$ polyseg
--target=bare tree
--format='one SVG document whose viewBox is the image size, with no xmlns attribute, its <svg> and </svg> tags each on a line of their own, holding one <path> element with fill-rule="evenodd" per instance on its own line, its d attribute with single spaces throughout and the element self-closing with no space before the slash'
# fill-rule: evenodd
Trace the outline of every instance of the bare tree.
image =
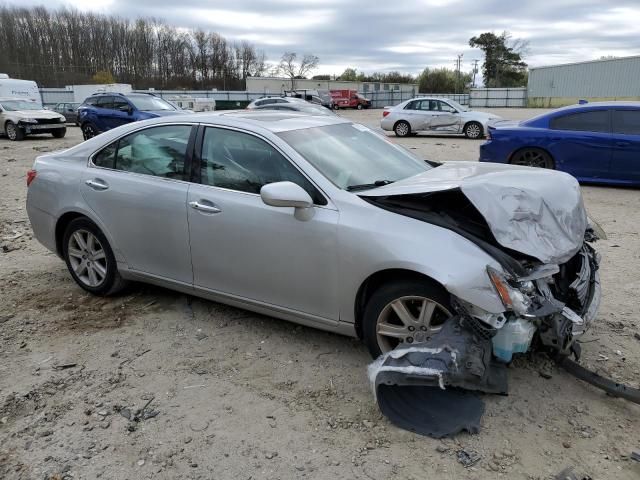
<svg viewBox="0 0 640 480">
<path fill-rule="evenodd" d="M 295 80 L 298 79 L 303 78 L 318 66 L 319 60 L 317 56 L 309 54 L 305 54 L 302 59 L 298 62 L 298 55 L 294 52 L 285 52 L 282 57 L 278 69 L 279 73 L 283 74 L 291 80 L 291 90 L 295 89 Z"/>
<path fill-rule="evenodd" d="M 117 82 L 132 83 L 137 88 L 216 88 L 244 89 L 246 76 L 263 74 L 267 66 L 265 54 L 246 41 L 234 46 L 218 33 L 199 30 L 179 30 L 153 18 L 141 18 L 131 21 L 119 17 L 83 12 L 71 9 L 49 10 L 42 7 L 29 8 L 9 7 L 0 3 L 0 71 L 16 78 L 33 79 L 42 86 L 62 86 L 70 84 L 91 82 L 94 76 L 112 79 Z"/>
</svg>

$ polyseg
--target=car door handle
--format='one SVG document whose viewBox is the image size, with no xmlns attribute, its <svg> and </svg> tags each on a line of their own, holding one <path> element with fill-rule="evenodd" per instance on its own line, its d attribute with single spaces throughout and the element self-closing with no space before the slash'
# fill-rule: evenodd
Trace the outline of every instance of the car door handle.
<svg viewBox="0 0 640 480">
<path fill-rule="evenodd" d="M 95 190 L 102 191 L 108 189 L 109 187 L 107 184 L 100 180 L 94 179 L 96 180 L 86 180 L 85 183 L 90 187 Z"/>
<path fill-rule="evenodd" d="M 192 201 L 188 203 L 190 207 L 203 212 L 206 213 L 220 213 L 222 209 L 220 209 L 214 205 L 210 205 L 201 203 L 197 201 Z"/>
</svg>

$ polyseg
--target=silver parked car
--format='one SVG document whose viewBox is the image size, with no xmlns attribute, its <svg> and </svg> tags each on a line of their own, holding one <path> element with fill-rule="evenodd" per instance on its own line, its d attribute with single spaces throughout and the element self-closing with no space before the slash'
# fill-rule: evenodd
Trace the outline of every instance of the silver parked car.
<svg viewBox="0 0 640 480">
<path fill-rule="evenodd" d="M 279 96 L 272 96 L 255 100 L 248 104 L 246 108 L 250 110 L 255 108 L 269 105 L 300 104 L 308 104 L 308 102 L 301 98 L 293 97 L 289 96 L 285 97 Z"/>
<path fill-rule="evenodd" d="M 363 338 L 374 357 L 401 344 L 422 342 L 439 331 L 452 315 L 462 315 L 481 333 L 497 338 L 495 354 L 508 358 L 509 352 L 526 350 L 535 331 L 549 348 L 566 351 L 585 330 L 597 311 L 600 295 L 596 255 L 589 242 L 596 238 L 586 216 L 578 183 L 568 174 L 548 170 L 475 162 L 454 162 L 438 166 L 426 163 L 381 135 L 338 116 L 316 116 L 293 112 L 243 112 L 169 116 L 118 127 L 65 151 L 39 156 L 28 176 L 27 210 L 37 240 L 65 260 L 72 277 L 83 289 L 101 296 L 117 292 L 128 279 L 148 282 L 318 328 Z"/>
<path fill-rule="evenodd" d="M 418 97 L 404 102 L 392 107 L 385 107 L 381 124 L 381 128 L 386 131 L 393 131 L 398 136 L 403 137 L 421 132 L 462 134 L 471 139 L 479 139 L 486 134 L 489 124 L 503 119 L 499 116 L 482 112 L 472 111 L 452 100 L 440 98 Z"/>
</svg>

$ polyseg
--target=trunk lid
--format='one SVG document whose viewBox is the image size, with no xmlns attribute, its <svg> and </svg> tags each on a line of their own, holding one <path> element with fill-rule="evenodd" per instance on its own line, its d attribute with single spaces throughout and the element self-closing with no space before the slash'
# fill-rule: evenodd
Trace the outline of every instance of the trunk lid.
<svg viewBox="0 0 640 480">
<path fill-rule="evenodd" d="M 361 192 L 359 196 L 374 198 L 424 194 L 459 189 L 483 217 L 496 240 L 503 247 L 534 257 L 544 263 L 562 264 L 574 256 L 582 246 L 587 225 L 587 219 L 578 182 L 571 176 L 565 173 L 535 168 L 476 162 L 449 162 L 418 175 L 381 187 Z"/>
</svg>

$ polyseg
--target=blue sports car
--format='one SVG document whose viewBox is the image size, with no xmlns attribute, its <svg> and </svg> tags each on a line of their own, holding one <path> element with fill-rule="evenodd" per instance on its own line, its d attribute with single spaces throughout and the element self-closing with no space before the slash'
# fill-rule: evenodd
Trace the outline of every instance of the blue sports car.
<svg viewBox="0 0 640 480">
<path fill-rule="evenodd" d="M 500 122 L 488 128 L 487 140 L 480 148 L 480 162 L 507 163 L 554 169 L 570 173 L 582 182 L 640 186 L 640 102 L 599 102 L 564 107 L 522 122 Z"/>
</svg>

